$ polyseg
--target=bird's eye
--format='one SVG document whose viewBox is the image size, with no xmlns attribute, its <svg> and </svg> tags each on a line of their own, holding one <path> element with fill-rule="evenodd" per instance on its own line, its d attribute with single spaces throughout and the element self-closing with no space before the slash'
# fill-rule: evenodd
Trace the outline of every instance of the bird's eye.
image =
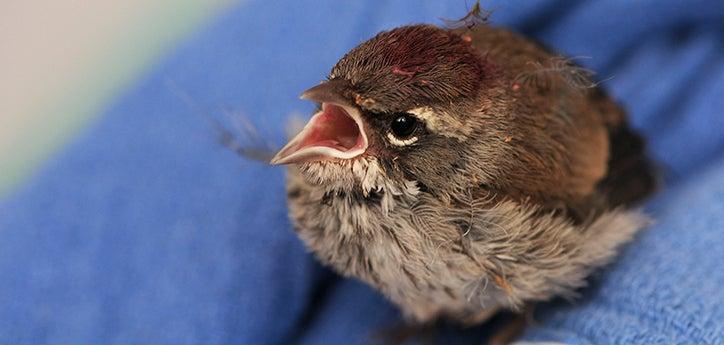
<svg viewBox="0 0 724 345">
<path fill-rule="evenodd" d="M 408 137 L 413 134 L 417 126 L 418 122 L 415 117 L 408 114 L 401 114 L 392 120 L 391 126 L 391 130 L 394 135 L 398 138 L 403 139 Z"/>
</svg>

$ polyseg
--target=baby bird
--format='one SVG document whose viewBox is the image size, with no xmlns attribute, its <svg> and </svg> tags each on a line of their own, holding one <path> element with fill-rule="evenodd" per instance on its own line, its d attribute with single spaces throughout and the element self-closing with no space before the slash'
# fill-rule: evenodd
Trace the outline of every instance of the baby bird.
<svg viewBox="0 0 724 345">
<path fill-rule="evenodd" d="M 287 192 L 290 214 L 296 232 L 318 259 L 343 275 L 359 278 L 385 294 L 411 321 L 426 322 L 444 318 L 467 324 L 479 324 L 501 309 L 519 311 L 525 304 L 558 296 L 571 296 L 593 270 L 611 261 L 618 249 L 648 222 L 646 216 L 626 208 L 649 194 L 654 186 L 654 176 L 640 137 L 628 127 L 624 111 L 590 80 L 587 71 L 518 34 L 485 24 L 453 29 L 424 25 L 405 26 L 381 33 L 351 50 L 332 69 L 326 81 L 304 92 L 300 97 L 317 103 L 320 108 L 302 130 L 270 161 L 274 164 L 289 164 Z"/>
</svg>

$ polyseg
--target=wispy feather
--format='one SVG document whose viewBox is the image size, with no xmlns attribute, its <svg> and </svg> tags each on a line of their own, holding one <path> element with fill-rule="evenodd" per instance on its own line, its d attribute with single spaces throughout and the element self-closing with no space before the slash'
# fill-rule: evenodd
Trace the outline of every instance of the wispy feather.
<svg viewBox="0 0 724 345">
<path fill-rule="evenodd" d="M 515 78 L 515 82 L 522 85 L 532 85 L 542 88 L 549 88 L 556 78 L 560 78 L 564 83 L 574 89 L 582 90 L 594 88 L 599 84 L 592 80 L 596 73 L 592 71 L 576 64 L 571 59 L 560 56 L 556 56 L 549 59 L 544 62 L 536 61 L 531 61 L 527 63 L 532 66 L 531 70 L 521 73 Z"/>
<path fill-rule="evenodd" d="M 265 163 L 270 161 L 276 151 L 272 144 L 261 136 L 255 125 L 245 116 L 239 112 L 226 109 L 221 111 L 225 118 L 226 122 L 230 123 L 234 130 L 229 129 L 225 124 L 207 111 L 199 106 L 195 101 L 172 80 L 167 80 L 166 84 L 168 88 L 197 114 L 211 125 L 217 133 L 219 143 L 244 158 Z"/>
<path fill-rule="evenodd" d="M 468 13 L 464 17 L 455 20 L 453 19 L 439 18 L 444 23 L 445 27 L 452 29 L 456 29 L 463 28 L 471 29 L 476 26 L 486 24 L 492 12 L 482 9 L 481 5 L 479 0 L 472 6 L 472 7 Z"/>
</svg>

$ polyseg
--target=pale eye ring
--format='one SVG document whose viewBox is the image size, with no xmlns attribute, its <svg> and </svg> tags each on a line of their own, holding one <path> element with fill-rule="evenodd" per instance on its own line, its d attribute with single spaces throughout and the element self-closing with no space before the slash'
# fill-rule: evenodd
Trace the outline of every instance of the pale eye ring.
<svg viewBox="0 0 724 345">
<path fill-rule="evenodd" d="M 413 135 L 416 133 L 420 123 L 414 116 L 406 113 L 401 113 L 396 115 L 390 123 L 390 130 L 387 134 L 387 138 L 393 145 L 400 146 L 404 146 L 412 144 L 417 141 L 418 138 Z"/>
<path fill-rule="evenodd" d="M 415 136 L 414 136 L 404 139 L 400 139 L 395 136 L 392 132 L 388 132 L 387 134 L 387 138 L 393 145 L 400 146 L 406 146 L 414 143 L 419 139 Z"/>
</svg>

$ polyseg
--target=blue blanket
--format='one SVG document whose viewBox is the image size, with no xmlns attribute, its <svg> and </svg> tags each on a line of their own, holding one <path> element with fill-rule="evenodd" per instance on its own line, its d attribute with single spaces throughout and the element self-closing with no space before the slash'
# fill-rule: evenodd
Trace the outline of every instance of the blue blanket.
<svg viewBox="0 0 724 345">
<path fill-rule="evenodd" d="M 438 22 L 438 17 L 457 18 L 467 10 L 463 2 L 375 1 L 254 1 L 240 3 L 172 53 L 112 104 L 86 132 L 45 165 L 39 175 L 0 203 L 0 344 L 132 344 L 288 343 L 311 344 L 367 343 L 371 333 L 400 319 L 397 310 L 374 291 L 358 282 L 340 278 L 318 265 L 291 231 L 286 212 L 282 169 L 244 161 L 217 144 L 213 129 L 198 113 L 203 110 L 218 115 L 225 107 L 249 117 L 264 136 L 282 145 L 284 123 L 290 113 L 310 114 L 313 105 L 296 99 L 299 92 L 321 80 L 341 54 L 380 30 L 415 22 Z M 634 124 L 649 138 L 651 153 L 660 161 L 667 187 L 645 208 L 658 222 L 640 235 L 615 264 L 597 274 L 576 302 L 554 301 L 538 309 L 534 325 L 523 335 L 526 340 L 559 341 L 574 344 L 724 344 L 724 3 L 718 0 L 608 0 L 579 2 L 563 1 L 487 1 L 483 4 L 495 11 L 491 21 L 537 38 L 568 55 L 591 57 L 578 61 L 599 72 L 605 88 L 628 107 Z M 438 336 L 447 342 L 479 344 L 491 328 L 486 326 L 463 331 L 445 330 Z M 183 101 L 174 89 L 184 90 L 198 106 Z"/>
</svg>

